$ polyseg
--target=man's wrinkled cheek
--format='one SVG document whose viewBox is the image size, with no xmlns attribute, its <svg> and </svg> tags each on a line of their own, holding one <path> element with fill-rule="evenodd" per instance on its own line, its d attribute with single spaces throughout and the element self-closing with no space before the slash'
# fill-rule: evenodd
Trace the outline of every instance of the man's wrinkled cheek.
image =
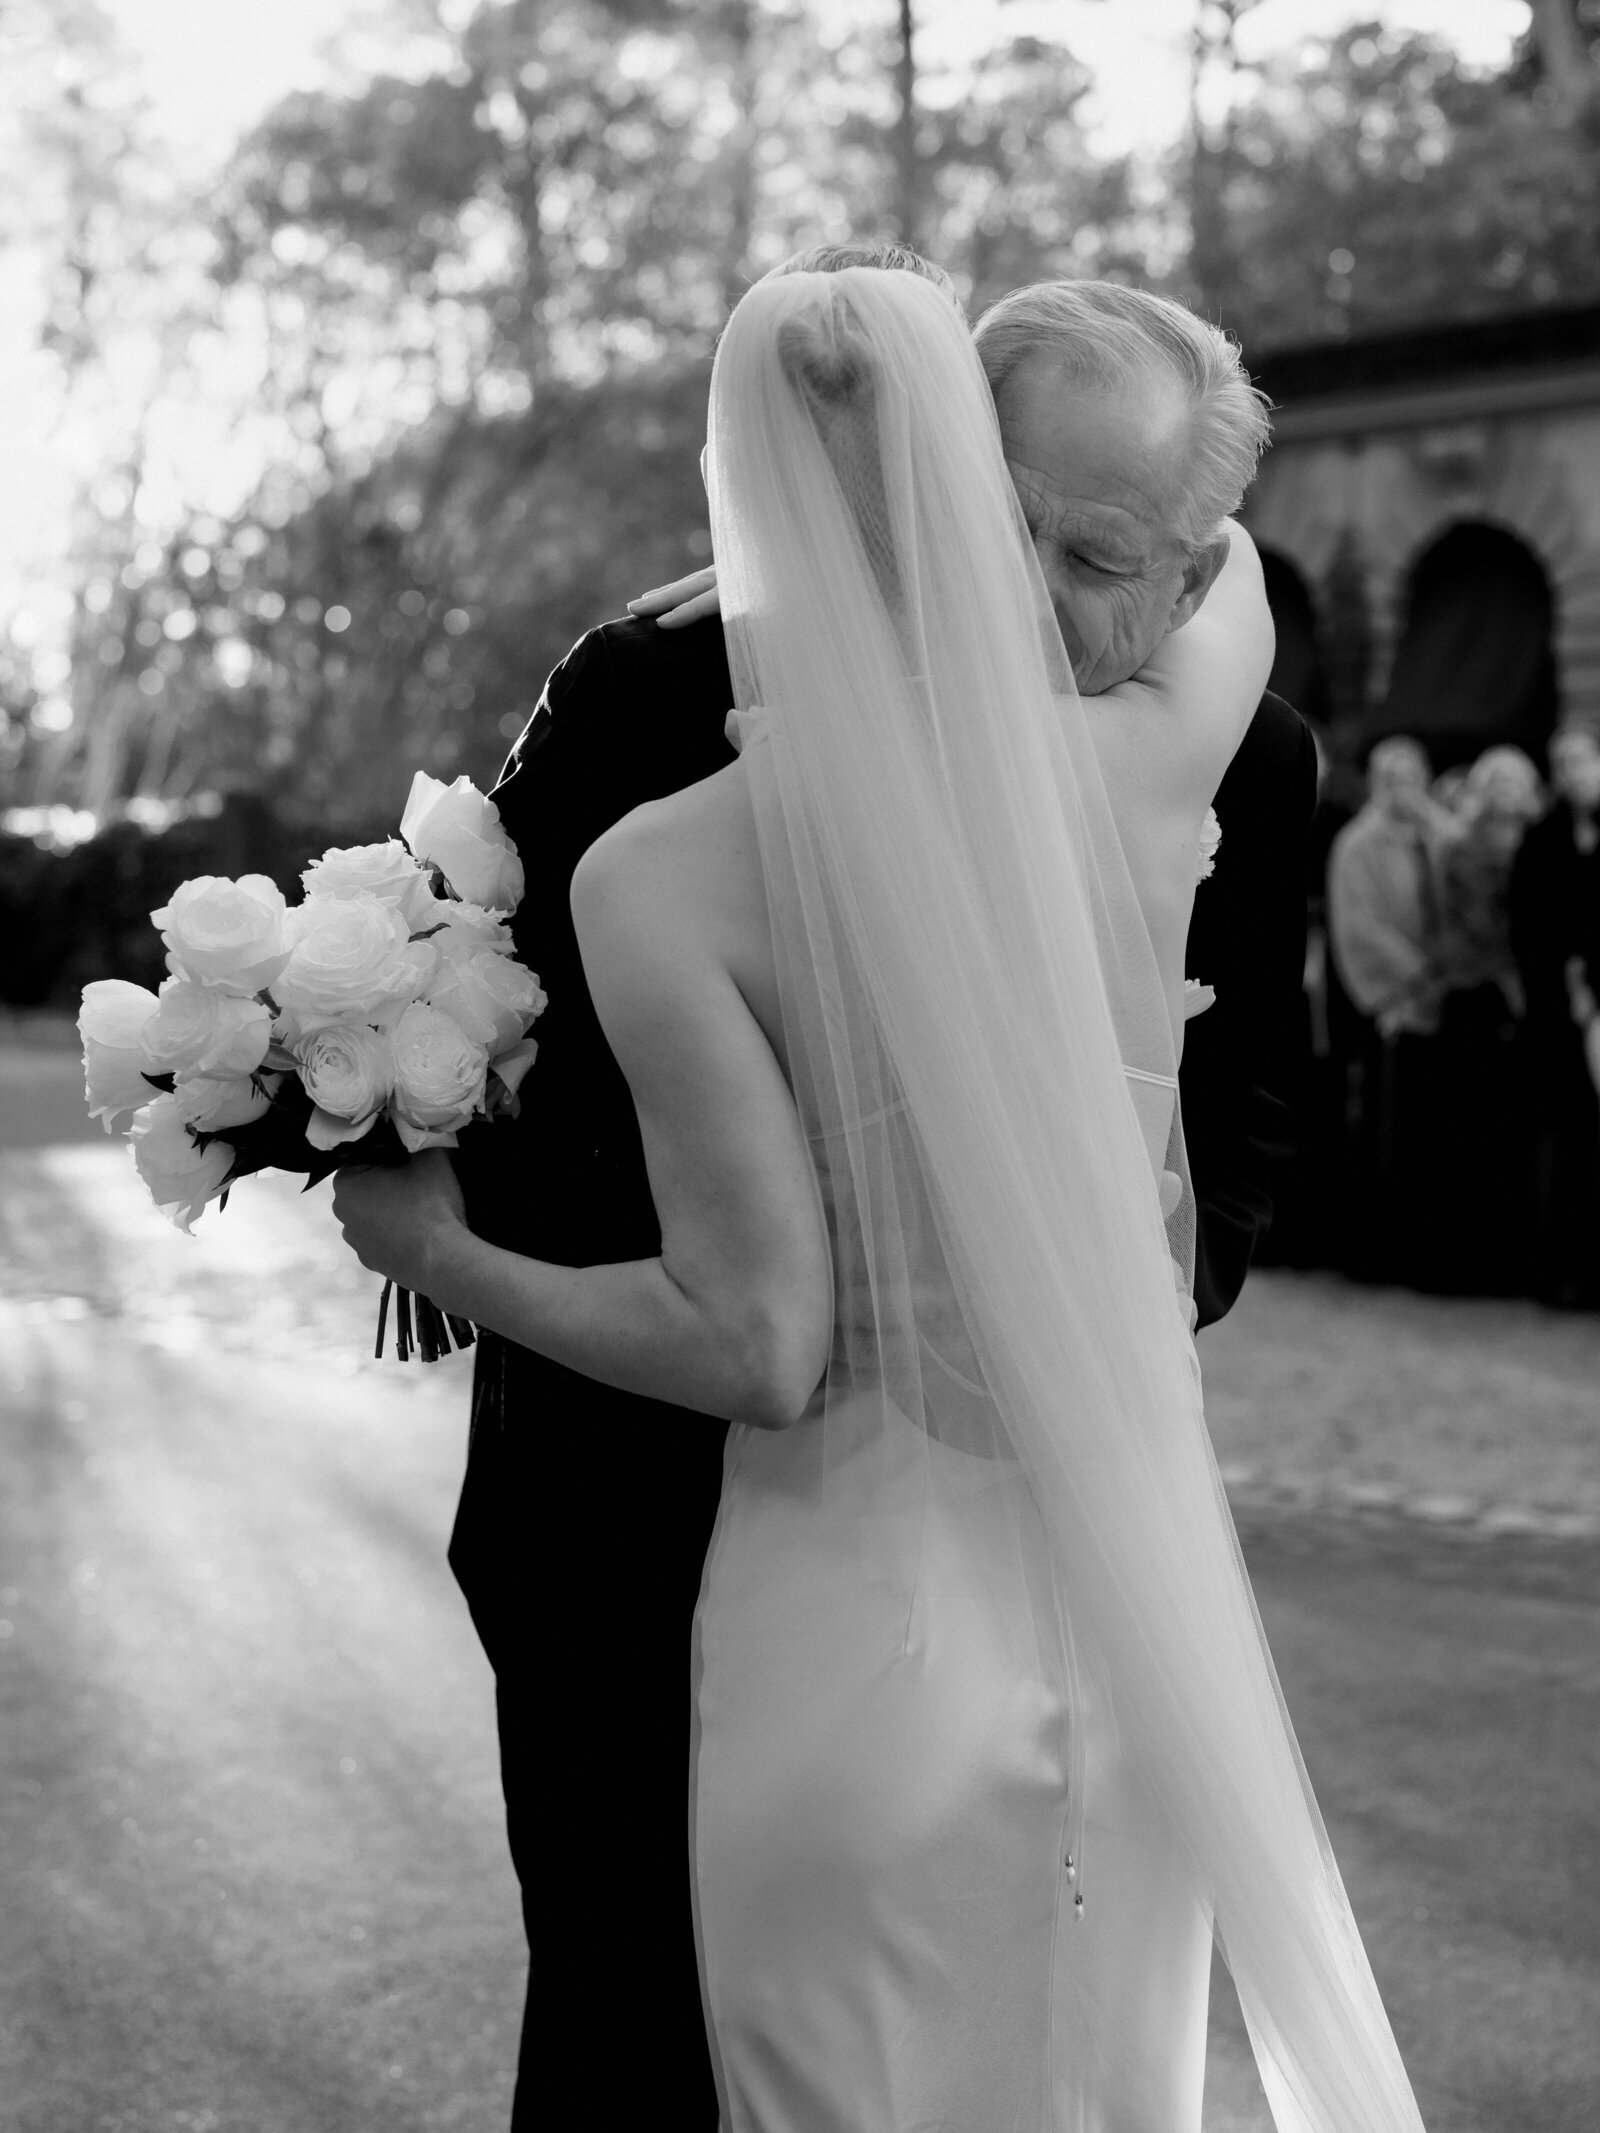
<svg viewBox="0 0 1600 2133">
<path fill-rule="evenodd" d="M 1103 612 L 1092 602 L 1079 598 L 1069 614 L 1058 602 L 1057 611 L 1074 674 L 1081 689 L 1086 687 L 1098 677 L 1115 651 L 1116 634 L 1113 617 Z"/>
</svg>

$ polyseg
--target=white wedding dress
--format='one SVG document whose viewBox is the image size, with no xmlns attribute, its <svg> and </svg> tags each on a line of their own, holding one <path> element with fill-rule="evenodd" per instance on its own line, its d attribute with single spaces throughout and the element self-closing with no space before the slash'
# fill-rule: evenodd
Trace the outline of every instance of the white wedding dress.
<svg viewBox="0 0 1600 2133">
<path fill-rule="evenodd" d="M 810 1141 L 835 1264 L 833 1354 L 812 1412 L 786 1432 L 734 1429 L 695 1629 L 691 1842 L 704 1996 L 727 2133 L 1198 2133 L 1211 1937 L 1227 1956 L 1279 2133 L 1421 2133 L 1421 2124 L 1280 1700 L 1205 1430 L 1185 1282 L 1194 1219 L 1177 1124 L 1171 997 L 1131 878 L 965 324 L 941 292 L 909 273 L 856 270 L 757 283 L 730 320 L 713 369 L 708 483 L 725 623 L 781 996 L 785 1066 Z"/>
<path fill-rule="evenodd" d="M 1071 1715 L 1059 1664 L 1035 1634 L 1037 1595 L 1051 1585 L 1045 1532 L 1018 1464 L 933 1444 L 897 1410 L 863 1392 L 827 1420 L 839 1443 L 823 1477 L 805 1423 L 785 1433 L 734 1428 L 696 1628 L 692 1847 L 706 2002 L 728 2133 L 975 2133 L 1059 2127 L 1062 2133 L 1200 2133 L 1212 1923 L 1161 1809 L 1121 1756 L 1109 1700 L 1086 1672 L 1076 1720 L 1086 1733 L 1084 1854 L 1094 1862 L 1091 1898 L 1079 1915 L 1067 1869 Z"/>
</svg>

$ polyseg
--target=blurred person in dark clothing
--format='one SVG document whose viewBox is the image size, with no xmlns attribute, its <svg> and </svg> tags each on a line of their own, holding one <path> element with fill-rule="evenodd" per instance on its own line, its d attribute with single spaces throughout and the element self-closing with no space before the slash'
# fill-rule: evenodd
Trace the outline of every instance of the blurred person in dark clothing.
<svg viewBox="0 0 1600 2133">
<path fill-rule="evenodd" d="M 1385 1037 L 1436 1030 L 1442 989 L 1437 968 L 1438 916 L 1430 844 L 1442 817 L 1429 792 L 1430 773 L 1426 754 L 1417 741 L 1399 736 L 1377 743 L 1368 764 L 1368 802 L 1334 839 L 1329 858 L 1328 915 L 1330 948 L 1346 991 Z"/>
<path fill-rule="evenodd" d="M 1526 833 L 1513 868 L 1510 895 L 1511 937 L 1526 999 L 1525 1065 L 1538 1129 L 1535 1291 L 1547 1301 L 1567 1308 L 1600 1306 L 1600 1013 L 1600 733 L 1572 722 L 1557 730 L 1548 749 L 1555 799 L 1548 813 Z"/>
<path fill-rule="evenodd" d="M 1515 746 L 1490 748 L 1464 774 L 1457 809 L 1434 843 L 1437 913 L 1435 965 L 1444 992 L 1433 1052 L 1432 1136 L 1441 1156 L 1431 1187 L 1436 1220 L 1427 1285 L 1459 1293 L 1514 1293 L 1528 1285 L 1532 1227 L 1533 1128 L 1519 1028 L 1525 1000 L 1511 942 L 1509 891 L 1515 855 L 1544 802 L 1539 776 L 1533 762 Z"/>
<path fill-rule="evenodd" d="M 1337 977 L 1366 1024 L 1359 1033 L 1361 1109 L 1353 1137 L 1348 1248 L 1350 1270 L 1366 1278 L 1422 1283 L 1430 1281 L 1439 1239 L 1433 1202 L 1442 1153 L 1433 1132 L 1435 1046 L 1444 991 L 1438 963 L 1439 925 L 1433 850 L 1449 821 L 1431 796 L 1429 759 L 1418 741 L 1399 735 L 1378 742 L 1369 759 L 1367 802 L 1334 839 L 1329 858 L 1327 897 L 1329 949 Z"/>
<path fill-rule="evenodd" d="M 1441 772 L 1433 779 L 1430 795 L 1442 818 L 1451 823 L 1465 820 L 1470 806 L 1470 771 L 1465 765 L 1454 765 Z"/>
<path fill-rule="evenodd" d="M 1544 803 L 1539 773 L 1527 754 L 1514 746 L 1499 746 L 1484 752 L 1466 773 L 1456 817 L 1438 842 L 1436 854 L 1438 926 L 1437 961 L 1442 982 L 1450 994 L 1466 994 L 1486 985 L 1497 988 L 1513 1016 L 1523 1012 L 1523 990 L 1511 939 L 1510 884 L 1514 862 L 1528 828 L 1541 814 Z"/>
</svg>

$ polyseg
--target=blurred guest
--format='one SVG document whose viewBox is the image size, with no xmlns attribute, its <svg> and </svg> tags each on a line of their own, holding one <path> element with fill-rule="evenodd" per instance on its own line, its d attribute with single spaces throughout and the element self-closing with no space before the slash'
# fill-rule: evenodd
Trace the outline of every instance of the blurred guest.
<svg viewBox="0 0 1600 2133">
<path fill-rule="evenodd" d="M 1543 803 L 1539 776 L 1530 758 L 1510 746 L 1490 749 L 1463 773 L 1455 815 L 1434 844 L 1438 920 L 1433 959 L 1443 993 L 1438 1034 L 1432 1043 L 1432 1093 L 1428 1128 L 1439 1155 L 1431 1196 L 1436 1222 L 1426 1285 L 1455 1292 L 1514 1292 L 1527 1287 L 1534 1220 L 1532 1111 L 1517 1037 L 1524 996 L 1510 941 L 1509 888 L 1516 852 Z"/>
<path fill-rule="evenodd" d="M 1429 759 L 1417 741 L 1400 735 L 1378 743 L 1369 759 L 1367 802 L 1332 842 L 1328 877 L 1328 940 L 1334 971 L 1364 1023 L 1353 1036 L 1354 1081 L 1360 1109 L 1351 1122 L 1346 1258 L 1351 1271 L 1364 1277 L 1433 1287 L 1442 1241 L 1436 1189 L 1448 1153 L 1435 1134 L 1434 1044 L 1444 991 L 1438 967 L 1439 927 L 1433 853 L 1449 822 L 1431 796 Z"/>
<path fill-rule="evenodd" d="M 1428 838 L 1440 828 L 1440 813 L 1430 795 L 1429 761 L 1420 744 L 1406 736 L 1380 741 L 1369 758 L 1367 803 L 1334 839 L 1329 858 L 1328 891 L 1329 942 L 1337 971 L 1352 999 L 1386 1037 L 1402 1032 L 1427 1033 L 1436 1028 L 1441 994 L 1436 965 L 1437 908 Z"/>
<path fill-rule="evenodd" d="M 1570 723 L 1557 730 L 1548 750 L 1555 800 L 1548 813 L 1526 833 L 1514 865 L 1510 897 L 1511 936 L 1526 998 L 1526 1061 L 1538 1125 L 1536 1291 L 1553 1304 L 1571 1307 L 1600 1307 L 1600 1063 L 1600 1022 L 1595 1005 L 1600 998 L 1600 735 L 1585 725 Z"/>
<path fill-rule="evenodd" d="M 1431 796 L 1442 817 L 1453 820 L 1464 818 L 1468 809 L 1470 773 L 1466 767 L 1457 765 L 1448 768 L 1438 774 L 1432 782 Z"/>
<path fill-rule="evenodd" d="M 1516 747 L 1500 745 L 1485 752 L 1464 774 L 1455 818 L 1438 841 L 1436 857 L 1438 927 L 1436 961 L 1440 982 L 1448 992 L 1469 992 L 1485 984 L 1499 987 L 1513 1013 L 1521 1013 L 1524 998 L 1511 941 L 1509 895 L 1513 864 L 1528 827 L 1542 812 L 1543 797 L 1539 774 L 1529 757 Z"/>
</svg>

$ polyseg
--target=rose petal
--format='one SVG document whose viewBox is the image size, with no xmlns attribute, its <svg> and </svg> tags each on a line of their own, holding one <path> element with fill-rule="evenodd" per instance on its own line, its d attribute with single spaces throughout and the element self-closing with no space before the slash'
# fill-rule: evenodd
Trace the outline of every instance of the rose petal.
<svg viewBox="0 0 1600 2133">
<path fill-rule="evenodd" d="M 536 1039 L 525 1038 L 490 1061 L 490 1070 L 502 1083 L 510 1094 L 516 1095 L 523 1079 L 536 1058 L 539 1047 Z"/>
<path fill-rule="evenodd" d="M 363 1120 L 355 1121 L 341 1119 L 319 1108 L 314 1108 L 305 1130 L 305 1138 L 312 1147 L 324 1152 L 364 1137 L 372 1128 L 381 1114 L 376 1111 Z"/>
</svg>

